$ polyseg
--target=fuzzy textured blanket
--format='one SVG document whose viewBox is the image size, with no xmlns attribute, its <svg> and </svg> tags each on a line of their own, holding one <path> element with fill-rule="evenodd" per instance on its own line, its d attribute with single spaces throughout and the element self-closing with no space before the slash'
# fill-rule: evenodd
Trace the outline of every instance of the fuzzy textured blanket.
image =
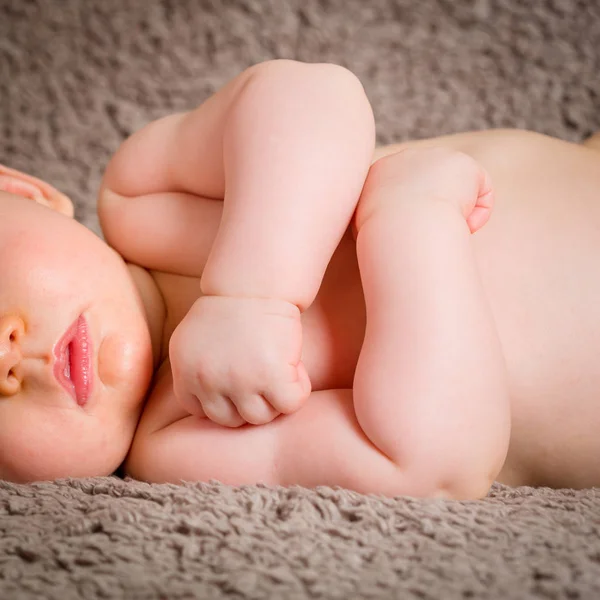
<svg viewBox="0 0 600 600">
<path fill-rule="evenodd" d="M 577 141 L 600 127 L 600 6 L 596 0 L 552 0 L 536 3 L 519 0 L 153 0 L 0 0 L 0 161 L 49 180 L 76 200 L 78 218 L 98 233 L 94 202 L 103 167 L 122 139 L 150 120 L 173 111 L 191 108 L 248 65 L 274 57 L 336 62 L 351 68 L 362 80 L 376 112 L 380 143 L 490 127 L 523 127 Z M 342 490 L 268 489 L 260 486 L 232 489 L 216 483 L 179 486 L 145 484 L 112 477 L 21 486 L 0 482 L 0 598 L 312 598 L 600 598 L 600 490 L 512 489 L 497 485 L 481 503 L 370 498 Z"/>
</svg>

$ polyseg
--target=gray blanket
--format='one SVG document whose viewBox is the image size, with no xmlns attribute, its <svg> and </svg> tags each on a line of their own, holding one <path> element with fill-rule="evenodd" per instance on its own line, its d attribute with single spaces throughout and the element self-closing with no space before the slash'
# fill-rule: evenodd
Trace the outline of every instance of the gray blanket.
<svg viewBox="0 0 600 600">
<path fill-rule="evenodd" d="M 518 0 L 139 0 L 0 0 L 0 161 L 46 178 L 77 201 L 77 218 L 99 232 L 93 206 L 103 167 L 120 142 L 141 125 L 168 112 L 191 108 L 248 65 L 274 57 L 336 62 L 350 67 L 362 80 L 375 109 L 380 143 L 488 127 L 523 127 L 577 141 L 600 127 L 600 6 L 597 0 L 549 0 L 535 3 Z M 0 598 L 393 598 L 600 598 L 600 491 L 511 489 L 496 485 L 487 500 L 467 503 L 367 497 L 342 490 L 267 489 L 259 486 L 234 489 L 216 483 L 179 486 L 144 484 L 112 477 L 21 486 L 0 482 Z"/>
</svg>

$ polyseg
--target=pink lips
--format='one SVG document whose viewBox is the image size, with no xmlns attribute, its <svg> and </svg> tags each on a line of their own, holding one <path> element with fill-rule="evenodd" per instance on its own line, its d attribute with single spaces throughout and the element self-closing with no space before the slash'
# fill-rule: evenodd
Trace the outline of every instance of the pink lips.
<svg viewBox="0 0 600 600">
<path fill-rule="evenodd" d="M 55 362 L 54 367 L 54 374 L 59 383 L 73 396 L 79 405 L 83 406 L 90 397 L 92 386 L 92 348 L 91 341 L 88 331 L 88 325 L 82 314 L 67 330 L 54 347 Z"/>
</svg>

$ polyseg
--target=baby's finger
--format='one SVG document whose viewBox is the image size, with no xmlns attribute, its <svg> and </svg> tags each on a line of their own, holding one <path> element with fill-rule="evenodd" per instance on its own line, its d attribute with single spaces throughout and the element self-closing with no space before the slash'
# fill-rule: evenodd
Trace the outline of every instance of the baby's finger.
<svg viewBox="0 0 600 600">
<path fill-rule="evenodd" d="M 301 360 L 297 365 L 291 366 L 292 372 L 289 380 L 276 383 L 271 386 L 265 391 L 264 396 L 274 409 L 283 414 L 290 414 L 298 410 L 310 396 L 311 390 L 311 382 L 305 367 Z"/>
<path fill-rule="evenodd" d="M 202 407 L 206 416 L 211 420 L 216 423 L 223 426 L 235 428 L 245 424 L 245 420 L 242 418 L 233 402 L 228 397 L 217 394 L 210 394 L 202 397 Z"/>
<path fill-rule="evenodd" d="M 174 380 L 173 383 L 173 391 L 176 398 L 180 405 L 191 414 L 203 418 L 207 417 L 206 416 L 200 401 L 195 395 L 179 389 Z"/>
<path fill-rule="evenodd" d="M 467 218 L 467 224 L 471 232 L 474 233 L 483 227 L 489 219 L 493 209 L 494 203 L 494 194 L 489 174 L 483 169 L 481 169 L 478 196 L 475 206 Z"/>
<path fill-rule="evenodd" d="M 236 405 L 239 415 L 247 422 L 256 425 L 262 425 L 270 422 L 280 414 L 261 394 L 256 394 L 248 397 L 233 398 L 233 401 Z"/>
<path fill-rule="evenodd" d="M 183 406 L 189 410 L 191 414 L 200 418 L 206 418 L 206 415 L 204 411 L 200 402 L 197 397 L 190 395 L 189 399 L 182 401 Z"/>
</svg>

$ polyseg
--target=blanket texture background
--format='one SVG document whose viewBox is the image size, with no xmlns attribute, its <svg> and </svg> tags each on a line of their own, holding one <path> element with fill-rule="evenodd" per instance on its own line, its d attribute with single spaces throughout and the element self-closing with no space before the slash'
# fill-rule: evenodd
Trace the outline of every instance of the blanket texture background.
<svg viewBox="0 0 600 600">
<path fill-rule="evenodd" d="M 380 143 L 490 127 L 523 127 L 577 141 L 600 128 L 600 4 L 595 0 L 549 0 L 537 3 L 518 0 L 128 0 L 0 0 L 0 161 L 47 179 L 75 199 L 78 219 L 98 233 L 94 198 L 106 161 L 128 134 L 161 115 L 195 106 L 247 65 L 277 57 L 336 62 L 349 67 L 361 78 L 375 110 Z M 600 490 L 512 489 L 497 485 L 481 503 L 369 498 L 343 490 L 268 489 L 260 486 L 234 489 L 215 483 L 180 486 L 144 484 L 112 477 L 21 486 L 0 482 L 0 598 L 394 598 L 600 598 Z"/>
</svg>

